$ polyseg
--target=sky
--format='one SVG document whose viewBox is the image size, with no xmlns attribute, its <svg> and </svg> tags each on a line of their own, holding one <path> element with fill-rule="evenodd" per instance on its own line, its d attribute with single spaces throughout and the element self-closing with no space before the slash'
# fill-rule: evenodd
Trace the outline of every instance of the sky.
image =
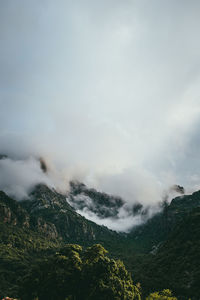
<svg viewBox="0 0 200 300">
<path fill-rule="evenodd" d="M 200 21 L 199 15 L 200 5 L 199 0 L 167 0 L 104 0 L 100 1 L 90 0 L 83 1 L 57 0 L 0 0 L 0 153 L 8 154 L 11 159 L 6 163 L 0 163 L 1 188 L 21 197 L 36 183 L 41 180 L 62 190 L 67 189 L 69 180 L 76 179 L 102 191 L 121 196 L 129 202 L 141 202 L 146 205 L 159 202 L 164 192 L 173 184 L 183 185 L 188 193 L 200 188 L 200 137 L 199 133 L 200 119 L 200 43 L 199 35 Z M 47 161 L 49 168 L 48 176 L 41 173 L 36 157 L 42 157 Z M 20 186 L 25 186 L 24 191 L 20 190 Z"/>
</svg>

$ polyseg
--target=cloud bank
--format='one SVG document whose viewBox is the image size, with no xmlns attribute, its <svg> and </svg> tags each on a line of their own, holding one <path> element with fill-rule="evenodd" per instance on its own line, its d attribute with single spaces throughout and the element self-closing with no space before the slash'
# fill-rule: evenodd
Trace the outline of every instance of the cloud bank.
<svg viewBox="0 0 200 300">
<path fill-rule="evenodd" d="M 49 186 L 53 187 L 51 180 L 46 177 L 40 168 L 39 162 L 35 158 L 31 157 L 29 159 L 21 160 L 13 160 L 9 158 L 4 158 L 0 160 L 0 190 L 2 190 L 11 196 L 19 200 L 21 200 L 28 197 L 29 194 L 34 187 L 36 185 L 40 183 L 46 184 Z"/>
<path fill-rule="evenodd" d="M 9 0 L 0 2 L 0 108 L 0 153 L 6 153 L 17 162 L 11 167 L 21 172 L 12 171 L 9 160 L 0 163 L 1 179 L 1 187 L 8 186 L 7 180 L 11 182 L 13 191 L 26 182 L 24 191 L 20 191 L 21 196 L 25 195 L 31 186 L 40 179 L 63 190 L 67 189 L 69 180 L 76 179 L 100 190 L 123 197 L 128 203 L 139 202 L 145 205 L 159 202 L 167 188 L 176 183 L 184 186 L 187 193 L 200 188 L 200 140 L 199 136 L 200 114 L 200 66 L 199 15 L 200 3 L 194 0 L 190 1 L 129 0 L 125 1 L 114 0 L 104 1 L 52 1 Z M 43 156 L 50 167 L 51 177 L 46 179 L 34 159 Z M 27 174 L 20 159 L 32 170 L 28 176 L 11 180 L 10 174 Z"/>
</svg>

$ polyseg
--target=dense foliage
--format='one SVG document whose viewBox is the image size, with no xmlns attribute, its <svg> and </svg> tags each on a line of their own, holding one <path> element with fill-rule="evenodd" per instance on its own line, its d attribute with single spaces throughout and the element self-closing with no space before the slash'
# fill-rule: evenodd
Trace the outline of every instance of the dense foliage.
<svg viewBox="0 0 200 300">
<path fill-rule="evenodd" d="M 155 292 L 150 294 L 146 299 L 147 300 L 177 300 L 177 298 L 173 296 L 171 291 L 168 289 L 166 289 L 160 292 Z"/>
<path fill-rule="evenodd" d="M 42 259 L 48 255 L 54 252 L 60 246 L 60 242 L 55 240 L 50 240 L 46 238 L 40 234 L 34 232 L 27 228 L 20 228 L 16 226 L 0 223 L 0 299 L 7 295 L 15 297 L 19 294 L 17 294 L 19 283 L 19 279 L 24 275 L 25 275 L 32 265 L 34 265 L 38 258 Z"/>
<path fill-rule="evenodd" d="M 143 265 L 143 272 L 140 268 L 139 274 L 140 280 L 144 290 L 151 291 L 153 286 L 157 291 L 168 287 L 174 291 L 178 298 L 185 299 L 192 297 L 192 299 L 199 299 L 200 293 L 200 288 L 199 284 L 200 280 L 200 272 L 199 268 L 200 260 L 200 241 L 199 237 L 200 229 L 200 208 L 197 208 L 189 214 L 182 222 L 177 225 L 167 240 L 159 248 L 156 255 L 149 255 L 147 261 L 142 263 Z"/>
<path fill-rule="evenodd" d="M 21 288 L 20 295 L 23 300 L 34 299 L 36 298 L 46 300 L 66 299 L 87 300 L 93 299 L 122 300 L 131 300 L 135 299 L 140 300 L 140 291 L 133 283 L 130 275 L 125 268 L 122 262 L 111 259 L 106 256 L 106 251 L 100 244 L 96 244 L 84 250 L 80 245 L 71 245 L 67 245 L 55 254 L 48 258 L 31 270 L 30 274 L 23 279 Z"/>
</svg>

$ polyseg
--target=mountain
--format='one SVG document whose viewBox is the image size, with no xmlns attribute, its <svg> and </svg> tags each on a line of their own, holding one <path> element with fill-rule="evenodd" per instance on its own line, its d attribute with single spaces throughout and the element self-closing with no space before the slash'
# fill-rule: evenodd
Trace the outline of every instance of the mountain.
<svg viewBox="0 0 200 300">
<path fill-rule="evenodd" d="M 200 293 L 198 282 L 199 278 L 200 246 L 199 242 L 200 226 L 200 191 L 196 192 L 191 195 L 184 195 L 174 198 L 170 203 L 164 202 L 162 211 L 155 215 L 144 224 L 136 227 L 128 234 L 120 234 L 109 229 L 104 226 L 100 226 L 78 214 L 70 204 L 76 196 L 86 196 L 93 200 L 96 209 L 102 205 L 108 210 L 109 204 L 112 212 L 123 206 L 124 202 L 120 198 L 104 194 L 92 189 L 88 189 L 84 184 L 71 184 L 71 189 L 68 195 L 62 195 L 53 189 L 41 184 L 36 186 L 27 200 L 17 201 L 7 196 L 4 192 L 0 192 L 0 297 L 8 293 L 12 296 L 17 296 L 20 280 L 27 274 L 28 270 L 39 264 L 49 256 L 53 255 L 67 243 L 78 243 L 84 247 L 91 246 L 95 243 L 100 243 L 109 250 L 109 256 L 113 258 L 119 258 L 123 260 L 127 268 L 133 275 L 134 282 L 141 282 L 144 297 L 154 291 L 169 288 L 173 290 L 180 300 L 189 298 L 197 300 Z M 111 204 L 109 202 L 111 198 L 113 200 Z"/>
<path fill-rule="evenodd" d="M 170 204 L 166 204 L 163 211 L 153 217 L 145 224 L 138 227 L 130 233 L 129 237 L 135 241 L 135 249 L 137 248 L 139 254 L 137 258 L 133 257 L 126 258 L 129 263 L 129 267 L 135 276 L 135 280 L 140 282 L 143 288 L 143 293 L 146 295 L 151 291 L 153 286 L 155 290 L 159 290 L 169 288 L 174 291 L 178 299 L 193 299 L 198 300 L 200 293 L 199 283 L 200 275 L 199 269 L 200 257 L 200 191 L 192 194 L 174 198 Z M 141 255 L 143 253 L 147 254 Z"/>
<path fill-rule="evenodd" d="M 30 219 L 28 214 L 24 208 L 16 201 L 7 196 L 3 191 L 0 191 L 0 210 L 1 222 L 13 225 L 20 225 L 24 227 L 29 227 L 29 223 Z"/>
<path fill-rule="evenodd" d="M 99 192 L 94 189 L 90 189 L 86 187 L 86 185 L 77 181 L 71 181 L 70 184 L 70 193 L 68 194 L 71 205 L 77 210 L 82 210 L 87 209 L 87 210 L 92 212 L 101 218 L 113 217 L 117 217 L 119 210 L 125 203 L 120 197 L 109 195 L 108 194 Z"/>
<path fill-rule="evenodd" d="M 54 252 L 61 245 L 60 241 L 54 238 L 48 237 L 32 226 L 30 216 L 26 210 L 21 205 L 21 203 L 8 197 L 4 192 L 0 192 L 0 300 L 6 295 L 17 296 L 17 292 L 19 284 L 19 279 L 23 277 L 39 257 L 44 257 L 44 254 L 48 255 L 54 248 Z"/>
<path fill-rule="evenodd" d="M 17 201 L 7 196 L 4 192 L 0 192 L 0 283 L 0 298 L 8 294 L 12 296 L 17 296 L 19 281 L 37 262 L 58 249 L 67 243 L 79 243 L 84 246 L 91 245 L 95 243 L 100 243 L 104 245 L 109 245 L 108 249 L 113 248 L 124 240 L 124 237 L 110 230 L 103 226 L 99 226 L 76 213 L 74 209 L 67 202 L 66 197 L 44 185 L 37 185 L 30 195 L 30 199 L 23 201 Z"/>
<path fill-rule="evenodd" d="M 122 211 L 124 215 L 136 217 L 134 216 L 140 216 L 145 220 L 148 216 L 148 208 L 144 208 L 142 204 L 136 202 L 132 204 L 125 202 L 122 198 L 118 196 L 114 196 L 106 193 L 100 192 L 93 188 L 89 188 L 84 184 L 77 181 L 70 181 L 70 190 L 68 194 L 68 200 L 70 204 L 76 211 L 83 212 L 87 212 L 88 214 L 92 214 L 101 219 L 110 218 L 116 220 L 120 218 L 120 214 Z"/>
<path fill-rule="evenodd" d="M 63 195 L 50 188 L 45 185 L 37 185 L 30 195 L 30 199 L 20 202 L 21 207 L 27 212 L 30 218 L 30 223 L 32 227 L 41 231 L 44 233 L 52 235 L 51 237 L 57 238 L 58 237 L 65 242 L 77 242 L 81 243 L 102 242 L 107 239 L 110 240 L 114 239 L 119 236 L 114 232 L 103 226 L 100 226 L 86 219 L 82 216 L 77 213 L 70 205 L 67 201 L 66 196 Z"/>
<path fill-rule="evenodd" d="M 148 253 L 151 251 L 156 249 L 159 245 L 161 243 L 167 239 L 169 235 L 174 229 L 179 222 L 180 222 L 194 209 L 200 207 L 200 191 L 196 191 L 191 195 L 186 195 L 177 197 L 173 199 L 170 204 L 166 202 L 163 203 L 163 208 L 161 212 L 156 214 L 151 218 L 144 224 L 136 227 L 132 230 L 129 236 L 135 242 L 135 246 L 140 250 L 138 251 Z"/>
<path fill-rule="evenodd" d="M 199 283 L 200 279 L 200 272 L 199 268 L 200 258 L 200 241 L 199 237 L 200 233 L 200 207 L 193 210 L 184 218 L 181 221 L 173 230 L 165 242 L 161 245 L 156 254 L 151 261 L 151 265 L 146 269 L 145 276 L 153 278 L 149 281 L 145 280 L 143 282 L 143 287 L 149 291 L 152 285 L 158 290 L 168 287 L 174 291 L 179 298 L 188 299 L 192 296 L 192 299 L 199 299 L 200 293 Z"/>
</svg>

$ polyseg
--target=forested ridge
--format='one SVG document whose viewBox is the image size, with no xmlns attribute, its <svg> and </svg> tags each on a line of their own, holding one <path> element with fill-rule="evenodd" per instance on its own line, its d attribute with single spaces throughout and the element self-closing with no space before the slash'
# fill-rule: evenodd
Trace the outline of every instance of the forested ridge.
<svg viewBox="0 0 200 300">
<path fill-rule="evenodd" d="M 165 203 L 163 211 L 156 215 L 145 224 L 136 228 L 128 234 L 120 234 L 98 225 L 77 214 L 75 210 L 67 203 L 62 195 L 40 184 L 32 193 L 30 200 L 18 202 L 1 192 L 0 197 L 0 298 L 7 296 L 19 299 L 88 299 L 177 299 L 181 300 L 190 299 L 198 300 L 200 293 L 199 283 L 200 275 L 199 269 L 200 255 L 199 235 L 200 231 L 200 193 L 196 192 L 192 195 L 175 198 L 170 204 Z"/>
</svg>

